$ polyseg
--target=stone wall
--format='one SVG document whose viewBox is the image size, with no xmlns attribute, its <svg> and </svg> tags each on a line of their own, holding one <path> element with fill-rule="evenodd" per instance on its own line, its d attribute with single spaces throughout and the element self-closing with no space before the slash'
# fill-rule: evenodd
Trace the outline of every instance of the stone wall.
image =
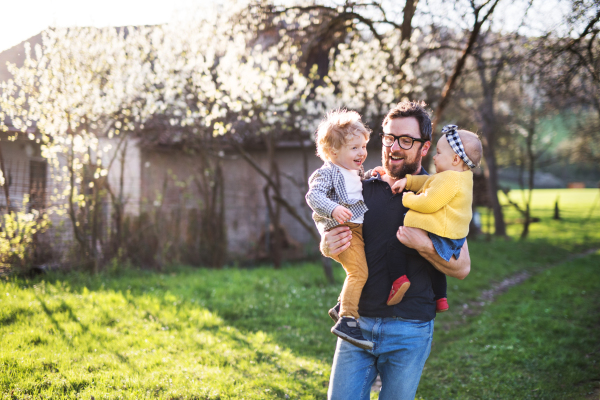
<svg viewBox="0 0 600 400">
<path fill-rule="evenodd" d="M 269 224 L 267 208 L 263 192 L 266 182 L 245 160 L 238 156 L 226 155 L 223 165 L 225 189 L 225 215 L 228 243 L 228 252 L 232 260 L 255 256 L 260 239 Z M 197 163 L 190 157 L 177 150 L 155 150 L 145 149 L 142 151 L 141 198 L 142 208 L 161 207 L 175 217 L 179 213 L 184 216 L 188 210 L 198 207 L 199 194 L 192 181 L 192 174 L 198 173 Z M 299 147 L 278 149 L 276 157 L 282 174 L 282 193 L 310 225 L 314 226 L 311 216 L 311 211 L 304 199 L 307 187 L 305 178 L 322 165 L 322 161 L 315 156 L 312 149 L 308 150 L 307 167 L 305 172 L 303 152 Z M 317 253 L 317 248 L 310 234 L 286 211 L 282 208 L 281 221 L 291 239 L 301 246 L 304 254 Z M 252 157 L 266 170 L 268 161 L 264 152 L 251 152 Z M 380 164 L 380 153 L 373 150 L 366 164 L 368 169 Z M 183 221 L 180 230 L 185 231 L 187 221 Z"/>
</svg>

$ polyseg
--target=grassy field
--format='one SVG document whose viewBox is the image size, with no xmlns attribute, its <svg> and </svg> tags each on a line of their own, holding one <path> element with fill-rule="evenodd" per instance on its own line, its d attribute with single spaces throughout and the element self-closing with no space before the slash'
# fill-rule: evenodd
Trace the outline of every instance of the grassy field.
<svg viewBox="0 0 600 400">
<path fill-rule="evenodd" d="M 335 341 L 326 309 L 335 303 L 343 277 L 342 268 L 336 268 L 337 285 L 327 285 L 319 265 L 309 263 L 288 265 L 278 272 L 271 268 L 208 270 L 182 267 L 159 273 L 123 269 L 96 276 L 76 274 L 47 276 L 35 279 L 4 278 L 0 284 L 0 391 L 3 399 L 144 399 L 325 399 Z M 449 280 L 450 311 L 437 317 L 433 348 L 416 397 L 426 399 L 503 399 L 507 398 L 600 399 L 600 252 L 573 259 L 573 255 L 600 247 L 600 203 L 590 219 L 586 219 L 599 190 L 535 191 L 534 215 L 542 220 L 532 225 L 529 240 L 483 238 L 470 242 L 472 272 L 465 281 Z M 525 273 L 532 277 L 495 296 L 493 301 L 480 297 L 484 291 L 496 288 L 503 280 Z M 551 220 L 556 195 L 560 195 L 561 221 Z M 505 212 L 508 222 L 517 222 L 519 214 L 508 207 Z M 520 226 L 508 225 L 511 236 L 518 237 Z M 515 201 L 519 200 L 519 193 L 512 191 Z"/>
<path fill-rule="evenodd" d="M 485 308 L 482 314 L 466 323 L 457 326 L 445 335 L 438 336 L 421 382 L 419 395 L 428 399 L 558 399 L 599 398 L 600 360 L 600 310 L 598 306 L 600 302 L 600 251 L 593 255 L 571 262 L 563 263 L 536 276 L 513 288 L 492 304 Z"/>
</svg>

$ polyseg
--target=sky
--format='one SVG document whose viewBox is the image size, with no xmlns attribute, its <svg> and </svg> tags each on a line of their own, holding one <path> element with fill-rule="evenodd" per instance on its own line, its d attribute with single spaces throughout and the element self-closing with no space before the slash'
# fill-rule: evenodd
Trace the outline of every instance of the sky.
<svg viewBox="0 0 600 400">
<path fill-rule="evenodd" d="M 103 27 L 108 26 L 146 25 L 165 23 L 173 20 L 190 8 L 209 2 L 210 0 L 106 0 L 99 1 L 81 0 L 0 0 L 0 14 L 3 18 L 0 24 L 0 51 L 8 49 L 37 34 L 48 27 L 89 26 Z"/>
</svg>

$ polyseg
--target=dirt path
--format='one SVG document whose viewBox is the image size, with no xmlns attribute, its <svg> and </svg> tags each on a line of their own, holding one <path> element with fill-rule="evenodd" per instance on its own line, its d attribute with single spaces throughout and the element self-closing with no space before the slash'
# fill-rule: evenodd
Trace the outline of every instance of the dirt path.
<svg viewBox="0 0 600 400">
<path fill-rule="evenodd" d="M 555 263 L 548 264 L 540 267 L 535 268 L 529 271 L 525 271 L 519 272 L 509 277 L 498 283 L 493 284 L 491 288 L 482 292 L 478 300 L 469 302 L 464 304 L 460 314 L 464 316 L 474 316 L 480 314 L 484 306 L 493 303 L 496 297 L 513 287 L 522 283 L 529 278 L 540 273 L 564 263 L 588 256 L 600 250 L 600 248 L 594 248 L 583 252 L 572 255 Z"/>
</svg>

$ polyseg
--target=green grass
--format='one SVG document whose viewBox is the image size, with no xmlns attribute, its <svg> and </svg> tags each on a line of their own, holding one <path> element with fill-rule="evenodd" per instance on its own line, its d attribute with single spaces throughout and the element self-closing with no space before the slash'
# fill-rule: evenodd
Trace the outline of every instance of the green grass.
<svg viewBox="0 0 600 400">
<path fill-rule="evenodd" d="M 540 218 L 547 222 L 551 222 L 554 214 L 554 209 L 555 203 L 558 199 L 561 220 L 567 221 L 575 221 L 585 224 L 589 218 L 596 219 L 600 217 L 600 189 L 534 189 L 532 197 L 532 216 Z M 522 217 L 520 213 L 513 207 L 508 205 L 506 197 L 503 193 L 499 192 L 499 198 L 504 207 L 505 219 L 508 225 L 509 230 L 509 234 L 517 236 L 520 234 Z M 520 190 L 511 190 L 508 195 L 512 201 L 517 203 L 524 209 L 525 193 Z M 541 224 L 541 237 L 548 238 L 547 230 L 557 226 L 548 226 L 545 224 Z M 484 228 L 487 224 L 487 221 L 483 221 Z M 536 228 L 536 223 L 531 226 Z M 584 224 L 580 228 L 586 228 Z"/>
<path fill-rule="evenodd" d="M 522 229 L 521 216 L 513 207 L 505 206 L 504 211 L 509 238 L 483 237 L 476 241 L 469 241 L 469 247 L 472 263 L 472 269 L 467 279 L 460 281 L 452 279 L 448 280 L 449 299 L 454 298 L 463 303 L 476 300 L 483 290 L 520 271 L 534 271 L 539 268 L 566 260 L 572 254 L 576 254 L 591 248 L 600 248 L 600 202 L 597 206 L 591 218 L 587 219 L 588 214 L 600 191 L 596 189 L 534 189 L 532 215 L 542 221 L 530 224 L 530 233 L 526 240 L 518 240 Z M 557 196 L 560 196 L 561 220 L 553 220 L 554 202 Z M 511 199 L 517 203 L 522 199 L 520 191 L 510 191 Z M 487 226 L 487 212 L 481 209 L 483 217 L 483 227 Z M 440 320 L 445 321 L 445 316 Z"/>
<path fill-rule="evenodd" d="M 437 339 L 422 379 L 418 394 L 427 399 L 571 399 L 584 398 L 597 387 L 600 376 L 600 269 L 600 251 L 591 256 L 567 263 L 548 270 L 513 288 L 488 307 L 481 315 L 458 327 L 442 340 Z"/>
<path fill-rule="evenodd" d="M 552 217 L 554 209 L 555 201 L 558 199 L 561 216 L 564 214 L 568 217 L 587 217 L 594 203 L 596 204 L 593 215 L 597 217 L 600 216 L 600 205 L 599 201 L 600 189 L 534 189 L 532 198 L 533 206 L 541 217 Z M 509 192 L 509 196 L 512 200 L 522 204 L 523 200 L 523 192 L 519 190 L 513 190 Z M 504 194 L 500 194 L 500 199 L 503 204 L 507 204 L 506 203 Z"/>
<path fill-rule="evenodd" d="M 146 399 L 325 399 L 335 341 L 326 309 L 335 303 L 343 277 L 342 268 L 336 268 L 337 285 L 327 285 L 320 265 L 306 263 L 289 265 L 278 271 L 271 268 L 210 270 L 180 267 L 164 273 L 125 270 L 94 276 L 79 274 L 52 275 L 35 279 L 1 279 L 0 284 L 0 391 L 2 399 L 91 399 Z M 469 243 L 473 270 L 465 281 L 448 279 L 450 311 L 437 317 L 434 344 L 417 396 L 424 399 L 537 398 L 583 398 L 599 383 L 600 341 L 600 297 L 600 256 L 596 254 L 573 261 L 567 261 L 572 254 L 600 246 L 600 206 L 589 221 L 585 219 L 598 190 L 535 191 L 534 214 L 542 219 L 532 226 L 529 240 L 484 238 Z M 480 293 L 517 272 L 541 270 L 553 265 L 497 298 L 494 303 L 481 305 Z M 560 193 L 562 221 L 551 220 L 554 200 Z M 507 221 L 517 221 L 518 213 L 507 208 Z M 517 238 L 520 227 L 511 224 L 508 231 Z"/>
<path fill-rule="evenodd" d="M 95 276 L 71 275 L 45 281 L 10 281 L 0 284 L 0 389 L 6 398 L 75 398 L 77 394 L 85 398 L 143 398 L 252 399 L 293 397 L 311 399 L 324 397 L 329 373 L 329 359 L 336 339 L 328 332 L 330 325 L 323 312 L 336 300 L 337 288 L 325 285 L 321 270 L 314 265 L 298 265 L 279 272 L 267 267 L 251 270 L 200 270 L 184 269 L 168 274 L 130 271 L 114 276 Z"/>
</svg>

